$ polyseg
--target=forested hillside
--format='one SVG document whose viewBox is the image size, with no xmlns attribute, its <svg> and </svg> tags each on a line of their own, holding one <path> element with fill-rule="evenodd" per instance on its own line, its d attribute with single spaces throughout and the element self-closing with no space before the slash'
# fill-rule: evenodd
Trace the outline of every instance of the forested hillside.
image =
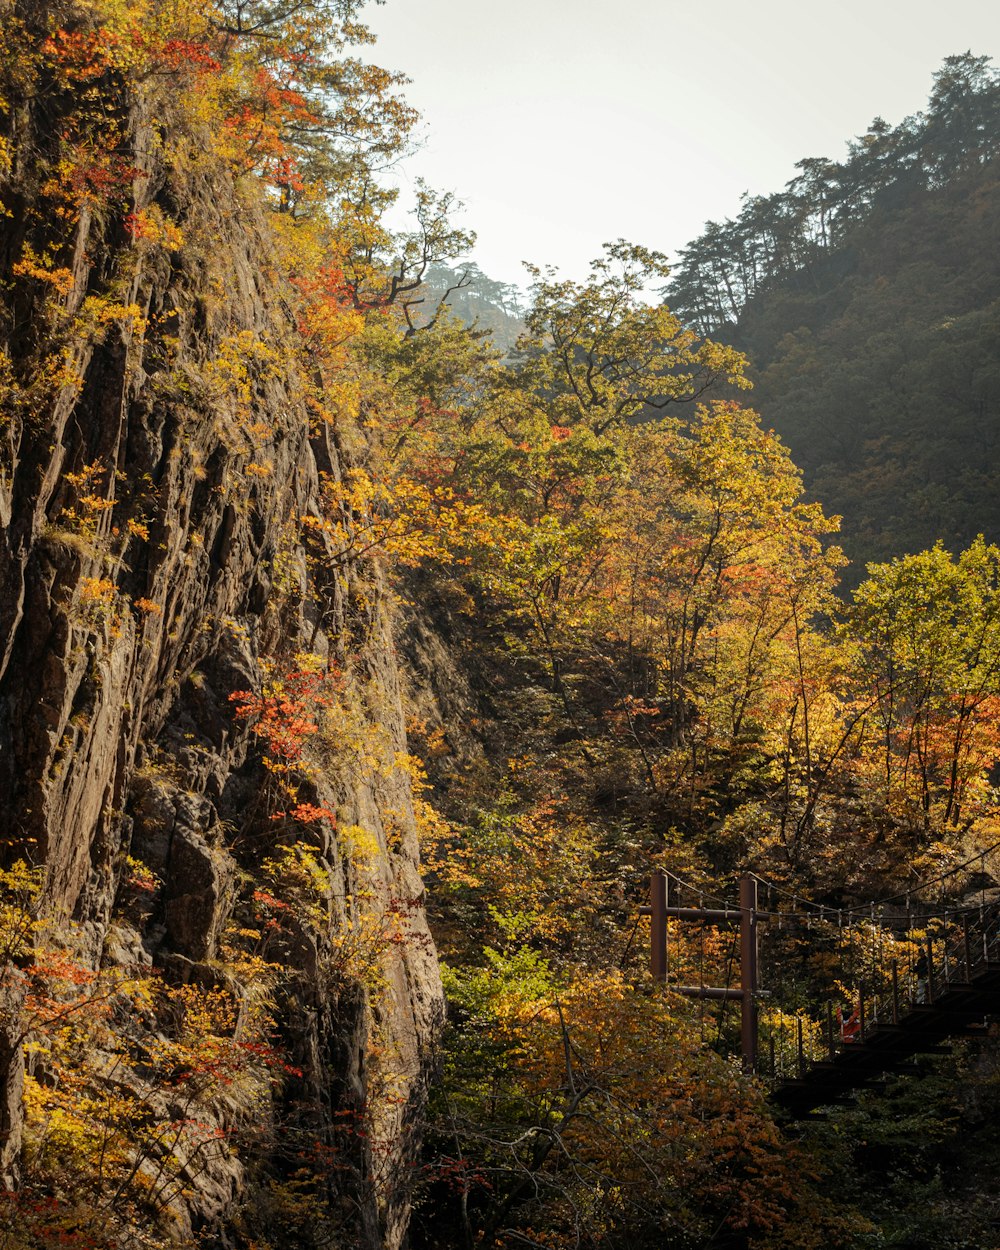
<svg viewBox="0 0 1000 1250">
<path fill-rule="evenodd" d="M 822 1121 L 795 1122 L 771 1098 L 774 1071 L 742 1065 L 735 1013 L 677 993 L 678 984 L 732 986 L 734 942 L 715 922 L 672 931 L 670 984 L 651 983 L 643 903 L 651 871 L 669 867 L 713 899 L 756 872 L 779 899 L 759 1006 L 761 1050 L 782 1062 L 842 1013 L 886 946 L 916 989 L 920 954 L 963 932 L 917 885 L 993 914 L 1000 827 L 1000 548 L 983 539 L 875 565 L 846 603 L 836 521 L 807 497 L 789 451 L 749 405 L 747 359 L 678 288 L 688 319 L 646 297 L 668 274 L 662 254 L 619 239 L 577 281 L 535 269 L 524 306 L 471 270 L 453 199 L 418 184 L 412 230 L 388 230 L 384 165 L 399 158 L 414 120 L 397 77 L 369 63 L 370 40 L 354 0 L 0 0 L 0 522 L 0 770 L 6 807 L 0 857 L 0 1247 L 5 1250 L 490 1248 L 744 1250 L 885 1247 L 982 1249 L 996 1244 L 997 1042 L 987 1034 Z M 929 205 L 991 166 L 984 120 L 952 173 L 914 174 Z M 994 98 L 988 71 L 955 65 L 955 115 Z M 906 897 L 905 936 L 880 928 L 870 898 Z M 823 212 L 818 252 L 867 225 Z M 960 279 L 972 289 L 984 272 L 970 257 Z M 837 919 L 865 909 L 847 940 Z"/>
<path fill-rule="evenodd" d="M 474 262 L 467 262 L 454 269 L 442 264 L 433 265 L 429 268 L 420 292 L 430 317 L 443 307 L 469 327 L 473 326 L 487 332 L 495 345 L 505 354 L 511 352 L 523 327 L 523 292 L 511 285 L 495 281 L 482 272 Z"/>
<path fill-rule="evenodd" d="M 703 332 L 717 333 L 749 354 L 757 404 L 790 447 L 810 490 L 830 512 L 844 516 L 844 547 L 858 563 L 919 550 L 938 539 L 963 546 L 981 532 L 992 541 L 1000 535 L 1000 365 L 1000 74 L 988 58 L 965 54 L 947 58 L 936 76 L 927 108 L 893 127 L 877 117 L 866 134 L 850 142 L 845 159 L 806 158 L 784 192 L 748 199 L 736 220 L 708 224 L 704 234 L 685 248 L 667 289 L 669 302 Z"/>
</svg>

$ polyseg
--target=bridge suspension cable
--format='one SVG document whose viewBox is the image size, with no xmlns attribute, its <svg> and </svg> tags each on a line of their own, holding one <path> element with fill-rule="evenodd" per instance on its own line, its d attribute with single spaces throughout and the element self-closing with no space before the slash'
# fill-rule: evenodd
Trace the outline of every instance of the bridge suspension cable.
<svg viewBox="0 0 1000 1250">
<path fill-rule="evenodd" d="M 919 894 L 959 874 L 978 862 L 985 868 L 986 856 L 1000 849 L 1000 839 L 959 864 L 954 865 L 935 876 L 915 883 L 893 895 L 842 908 L 815 902 L 801 894 L 756 873 L 752 874 L 760 886 L 768 891 L 768 902 L 773 895 L 792 900 L 792 908 L 773 913 L 787 920 L 816 918 L 832 922 L 842 919 L 849 923 L 855 918 L 867 918 L 875 922 L 874 910 L 895 903 L 910 904 Z M 731 910 L 738 905 L 672 873 L 677 888 L 686 891 L 697 898 L 701 907 L 706 902 L 714 904 L 721 910 Z M 944 907 L 937 911 L 928 911 L 926 907 L 921 908 L 921 917 L 961 915 L 964 911 L 973 914 L 982 905 L 972 905 L 965 908 Z"/>
</svg>

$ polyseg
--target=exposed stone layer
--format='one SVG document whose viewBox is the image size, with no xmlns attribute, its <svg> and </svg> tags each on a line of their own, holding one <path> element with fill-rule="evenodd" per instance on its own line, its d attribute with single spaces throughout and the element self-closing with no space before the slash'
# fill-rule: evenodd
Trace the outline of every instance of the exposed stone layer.
<svg viewBox="0 0 1000 1250">
<path fill-rule="evenodd" d="M 233 907 L 239 873 L 261 855 L 259 810 L 267 777 L 255 761 L 253 738 L 232 716 L 231 691 L 261 688 L 261 658 L 307 649 L 337 664 L 350 655 L 352 722 L 376 734 L 389 753 L 406 750 L 389 601 L 373 572 L 342 569 L 319 590 L 311 584 L 293 520 L 318 509 L 319 470 L 340 476 L 354 431 L 309 428 L 293 328 L 263 217 L 226 171 L 199 151 L 196 133 L 171 134 L 142 101 L 124 102 L 138 177 L 132 189 L 136 210 L 154 203 L 178 225 L 185 240 L 179 250 L 133 243 L 116 214 L 84 213 L 67 245 L 45 212 L 44 173 L 60 114 L 74 105 L 64 98 L 26 105 L 8 119 L 15 160 L 9 196 L 17 210 L 0 224 L 0 261 L 6 281 L 26 242 L 38 252 L 63 246 L 74 280 L 56 315 L 44 283 L 14 283 L 0 331 L 23 395 L 59 339 L 80 381 L 58 384 L 39 407 L 13 406 L 0 429 L 0 782 L 12 855 L 28 852 L 46 867 L 46 903 L 53 914 L 76 918 L 94 961 L 150 961 L 175 979 L 212 978 L 219 935 Z M 333 882 L 333 903 L 345 927 L 359 923 L 362 910 L 406 909 L 406 939 L 384 964 L 388 987 L 376 1005 L 363 984 L 332 986 L 318 976 L 324 953 L 306 941 L 286 955 L 305 975 L 299 1000 L 286 1002 L 283 1024 L 319 1136 L 344 1106 L 360 1106 L 371 1092 L 367 1038 L 376 1026 L 405 1099 L 375 1109 L 383 1141 L 401 1142 L 418 1106 L 442 999 L 434 951 L 424 921 L 408 778 L 332 746 L 333 765 L 316 798 L 373 837 L 378 849 L 369 899 L 358 899 L 355 868 L 329 824 L 310 831 Z M 406 1193 L 390 1165 L 360 1192 L 355 1244 L 397 1246 L 405 1233 Z M 193 1179 L 177 1227 L 223 1226 L 243 1175 L 235 1158 L 227 1175 L 211 1169 Z M 20 1056 L 4 1033 L 0 1053 L 6 1084 L 0 1103 L 4 1174 L 14 1176 L 19 1141 Z M 145 916 L 114 916 L 129 853 L 163 880 L 161 894 Z M 229 392 L 214 364 L 222 351 L 239 354 L 248 376 L 251 401 Z M 109 505 L 83 519 L 71 478 L 90 467 Z M 137 308 L 137 315 L 94 325 L 83 314 L 92 295 Z"/>
</svg>

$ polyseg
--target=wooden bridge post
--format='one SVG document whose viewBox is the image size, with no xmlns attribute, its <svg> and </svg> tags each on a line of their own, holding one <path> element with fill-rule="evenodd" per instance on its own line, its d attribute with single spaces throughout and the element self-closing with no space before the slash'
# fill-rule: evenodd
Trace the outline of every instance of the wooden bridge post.
<svg viewBox="0 0 1000 1250">
<path fill-rule="evenodd" d="M 935 982 L 935 975 L 933 963 L 933 939 L 928 932 L 927 943 L 927 961 L 926 980 L 925 1001 L 928 1006 L 934 1003 L 936 989 Z M 918 979 L 918 993 L 919 991 L 919 977 Z"/>
<path fill-rule="evenodd" d="M 650 888 L 651 943 L 650 951 L 651 972 L 654 983 L 665 983 L 668 974 L 667 927 L 667 873 L 658 869 L 651 875 Z"/>
<path fill-rule="evenodd" d="M 744 1073 L 753 1074 L 757 1068 L 758 1028 L 757 1015 L 757 974 L 758 952 L 757 917 L 757 881 L 752 875 L 744 874 L 740 881 L 740 924 L 741 1010 L 741 1043 Z"/>
<path fill-rule="evenodd" d="M 971 982 L 972 978 L 972 960 L 969 917 L 966 913 L 962 918 L 963 936 L 963 945 L 965 965 L 965 978 L 966 982 Z"/>
</svg>

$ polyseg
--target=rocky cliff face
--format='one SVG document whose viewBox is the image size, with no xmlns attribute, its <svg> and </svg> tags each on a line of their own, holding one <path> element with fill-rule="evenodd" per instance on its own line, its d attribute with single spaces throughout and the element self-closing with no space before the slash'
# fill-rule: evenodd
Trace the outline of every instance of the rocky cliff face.
<svg viewBox="0 0 1000 1250">
<path fill-rule="evenodd" d="M 154 239 L 133 238 L 121 212 L 86 206 L 67 234 L 48 188 L 57 134 L 78 105 L 71 97 L 41 93 L 4 116 L 12 161 L 0 234 L 5 409 L 0 432 L 0 774 L 7 862 L 26 855 L 44 867 L 44 911 L 70 921 L 90 963 L 154 967 L 169 981 L 216 984 L 228 977 L 219 960 L 220 935 L 274 842 L 265 808 L 269 777 L 250 727 L 234 718 L 229 694 L 262 687 L 262 663 L 306 651 L 341 674 L 340 741 L 334 725 L 310 788 L 317 806 L 337 812 L 302 831 L 324 869 L 329 934 L 305 933 L 282 948 L 282 960 L 298 973 L 281 1004 L 281 1029 L 295 1076 L 269 1114 L 291 1114 L 329 1142 L 344 1111 L 368 1109 L 375 1138 L 357 1138 L 333 1188 L 352 1203 L 351 1244 L 397 1246 L 405 1234 L 406 1192 L 399 1179 L 443 1003 L 434 953 L 423 918 L 409 777 L 390 762 L 406 746 L 392 636 L 393 608 L 376 571 L 306 557 L 298 520 L 317 512 L 320 472 L 339 479 L 360 446 L 359 433 L 310 420 L 303 362 L 266 222 L 248 193 L 220 163 L 201 152 L 195 128 L 172 129 L 168 99 L 133 98 L 112 81 L 103 85 L 121 111 L 132 210 L 176 223 L 177 233 Z M 192 1177 L 172 1206 L 177 1228 L 224 1231 L 245 1182 L 243 1163 L 235 1151 Z M 14 990 L 0 1048 L 5 1172 L 11 1184 L 19 1164 L 22 1064 Z M 340 934 L 390 913 L 405 917 L 389 952 L 378 951 L 379 988 L 330 956 Z M 138 863 L 158 881 L 154 895 L 142 909 L 129 905 L 126 878 Z M 338 828 L 364 829 L 372 850 L 363 863 L 346 849 Z M 54 256 L 55 280 L 24 258 Z M 374 1080 L 371 1038 L 378 1033 L 381 1076 Z"/>
</svg>

